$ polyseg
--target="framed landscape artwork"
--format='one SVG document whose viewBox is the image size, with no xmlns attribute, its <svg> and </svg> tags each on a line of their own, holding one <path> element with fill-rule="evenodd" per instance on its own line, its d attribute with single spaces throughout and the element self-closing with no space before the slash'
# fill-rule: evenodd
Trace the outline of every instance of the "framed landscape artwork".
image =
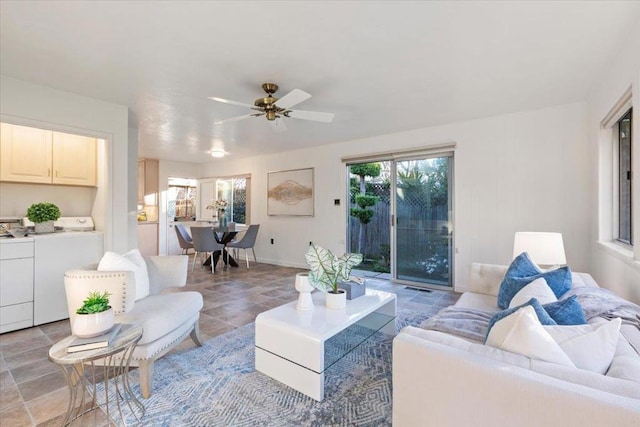
<svg viewBox="0 0 640 427">
<path fill-rule="evenodd" d="M 268 173 L 268 200 L 267 205 L 268 215 L 310 216 L 314 215 L 314 168 L 308 168 L 302 169 L 274 172 Z"/>
</svg>

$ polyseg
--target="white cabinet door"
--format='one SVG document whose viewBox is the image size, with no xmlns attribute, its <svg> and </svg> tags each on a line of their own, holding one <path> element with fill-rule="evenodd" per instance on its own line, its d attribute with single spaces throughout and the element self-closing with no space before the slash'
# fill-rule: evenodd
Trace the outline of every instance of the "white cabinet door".
<svg viewBox="0 0 640 427">
<path fill-rule="evenodd" d="M 215 179 L 204 179 L 202 180 L 198 180 L 197 199 L 197 219 L 202 220 L 213 220 L 216 213 L 214 209 L 206 209 L 207 205 L 212 203 L 215 198 Z"/>
<path fill-rule="evenodd" d="M 40 237 L 36 237 L 35 244 L 34 318 L 34 325 L 38 325 L 67 318 L 69 317 L 66 300 L 66 296 L 64 284 L 64 274 L 67 270 L 78 269 L 95 268 L 102 256 L 104 250 L 102 233 L 95 232 L 65 233 Z"/>
<path fill-rule="evenodd" d="M 0 303 L 3 307 L 33 301 L 33 272 L 34 262 L 33 257 L 29 258 L 5 260 L 0 261 Z"/>
<path fill-rule="evenodd" d="M 0 180 L 7 181 L 37 183 L 52 183 L 52 132 L 40 129 L 1 123 L 0 128 L 0 148 L 1 152 L 0 159 Z"/>
<path fill-rule="evenodd" d="M 97 139 L 78 135 L 53 132 L 53 173 L 52 182 L 55 184 L 78 185 L 83 186 L 96 186 L 96 165 Z"/>
</svg>

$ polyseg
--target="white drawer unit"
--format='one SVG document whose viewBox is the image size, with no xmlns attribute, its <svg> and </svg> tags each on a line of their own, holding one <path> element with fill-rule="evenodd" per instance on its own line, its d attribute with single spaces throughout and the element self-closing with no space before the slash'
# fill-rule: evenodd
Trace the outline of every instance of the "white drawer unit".
<svg viewBox="0 0 640 427">
<path fill-rule="evenodd" d="M 34 274 L 34 239 L 13 239 L 0 242 L 0 333 L 29 327 L 33 325 Z"/>
</svg>

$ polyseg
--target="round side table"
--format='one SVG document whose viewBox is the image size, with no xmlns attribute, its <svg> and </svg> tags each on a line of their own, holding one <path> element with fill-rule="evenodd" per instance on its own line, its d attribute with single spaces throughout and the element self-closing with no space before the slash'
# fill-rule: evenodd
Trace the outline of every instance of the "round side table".
<svg viewBox="0 0 640 427">
<path fill-rule="evenodd" d="M 114 404 L 109 399 L 109 381 L 112 377 L 115 390 L 115 405 L 122 421 L 122 408 L 125 403 L 139 422 L 145 411 L 143 404 L 133 394 L 130 387 L 128 374 L 131 356 L 136 345 L 142 336 L 143 331 L 142 326 L 123 324 L 119 333 L 108 347 L 71 353 L 67 352 L 68 345 L 74 340 L 74 336 L 67 337 L 53 345 L 49 351 L 49 359 L 57 365 L 64 373 L 70 392 L 69 404 L 63 425 L 68 425 L 75 420 L 82 417 L 87 413 L 102 407 L 111 421 L 110 407 Z M 96 385 L 99 380 L 98 373 L 102 373 L 104 386 L 105 403 L 98 404 L 96 398 Z M 90 373 L 84 373 L 87 366 L 91 366 Z M 135 405 L 140 415 L 136 414 Z M 95 369 L 99 365 L 103 369 Z"/>
</svg>

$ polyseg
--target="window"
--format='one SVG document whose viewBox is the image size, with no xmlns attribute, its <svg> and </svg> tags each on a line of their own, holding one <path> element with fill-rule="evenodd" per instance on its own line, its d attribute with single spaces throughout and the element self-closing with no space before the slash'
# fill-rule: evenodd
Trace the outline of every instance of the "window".
<svg viewBox="0 0 640 427">
<path fill-rule="evenodd" d="M 632 212 L 632 129 L 632 108 L 623 115 L 617 123 L 618 161 L 618 240 L 631 246 L 633 241 Z"/>
<path fill-rule="evenodd" d="M 216 199 L 224 199 L 228 201 L 230 207 L 225 211 L 225 215 L 228 221 L 243 224 L 248 222 L 250 210 L 250 201 L 249 194 L 250 176 L 235 176 L 227 178 L 219 178 L 216 182 Z"/>
<path fill-rule="evenodd" d="M 168 214 L 175 219 L 189 220 L 196 217 L 196 202 L 197 192 L 196 181 L 191 179 L 177 178 L 170 178 L 169 179 L 167 195 L 168 199 Z"/>
</svg>

